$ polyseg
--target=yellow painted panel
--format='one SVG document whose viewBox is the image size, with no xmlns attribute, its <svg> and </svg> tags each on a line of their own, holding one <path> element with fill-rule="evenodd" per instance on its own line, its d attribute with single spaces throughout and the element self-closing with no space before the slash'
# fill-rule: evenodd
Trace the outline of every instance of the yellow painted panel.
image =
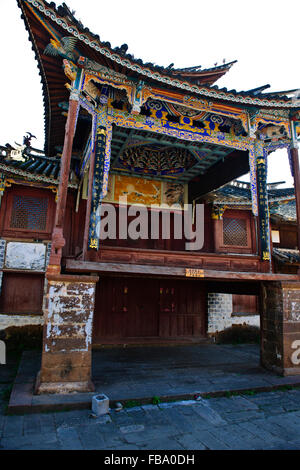
<svg viewBox="0 0 300 470">
<path fill-rule="evenodd" d="M 127 203 L 132 204 L 156 205 L 159 206 L 161 205 L 161 181 L 149 180 L 127 176 L 119 176 L 115 175 L 114 199 L 116 203 L 121 198 L 127 197 Z"/>
</svg>

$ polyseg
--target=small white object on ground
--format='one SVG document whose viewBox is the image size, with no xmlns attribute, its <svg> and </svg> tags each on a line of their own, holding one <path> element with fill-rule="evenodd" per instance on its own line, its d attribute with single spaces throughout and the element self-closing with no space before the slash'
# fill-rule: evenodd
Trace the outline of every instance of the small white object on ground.
<svg viewBox="0 0 300 470">
<path fill-rule="evenodd" d="M 97 416 L 101 416 L 109 413 L 109 399 L 106 395 L 102 394 L 98 394 L 92 397 L 92 413 Z"/>
</svg>

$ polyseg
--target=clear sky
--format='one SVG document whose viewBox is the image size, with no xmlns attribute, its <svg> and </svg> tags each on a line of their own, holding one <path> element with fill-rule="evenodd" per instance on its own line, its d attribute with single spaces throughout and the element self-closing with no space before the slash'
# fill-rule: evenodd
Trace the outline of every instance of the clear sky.
<svg viewBox="0 0 300 470">
<path fill-rule="evenodd" d="M 225 86 L 229 89 L 246 90 L 266 84 L 272 85 L 270 91 L 277 91 L 300 88 L 299 22 L 300 14 L 300 0 L 253 0 L 246 2 L 238 0 L 216 0 L 212 1 L 194 0 L 152 0 L 148 2 L 137 0 L 112 0 L 108 1 L 92 0 L 66 0 L 67 5 L 76 12 L 76 17 L 93 32 L 99 34 L 101 40 L 110 41 L 113 47 L 127 43 L 129 47 L 128 52 L 141 59 L 165 66 L 174 63 L 176 68 L 201 64 L 203 68 L 212 67 L 215 63 L 222 64 L 223 60 L 229 61 L 237 59 L 238 61 L 225 76 L 216 83 L 221 87 Z M 0 0 L 0 30 L 1 52 L 0 95 L 1 117 L 0 144 L 22 142 L 22 138 L 26 131 L 32 132 L 38 139 L 33 141 L 35 147 L 44 148 L 44 114 L 41 85 L 37 65 L 16 0 Z M 285 151 L 277 151 L 269 156 L 269 181 L 285 180 L 291 185 L 287 156 Z"/>
</svg>

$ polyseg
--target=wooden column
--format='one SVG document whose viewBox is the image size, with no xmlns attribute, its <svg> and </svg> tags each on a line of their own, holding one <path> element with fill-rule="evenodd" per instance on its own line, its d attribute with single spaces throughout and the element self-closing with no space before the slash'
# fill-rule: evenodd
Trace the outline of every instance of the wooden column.
<svg viewBox="0 0 300 470">
<path fill-rule="evenodd" d="M 266 270 L 270 270 L 270 234 L 269 211 L 268 205 L 267 182 L 267 175 L 266 160 L 264 154 L 263 145 L 261 141 L 256 141 L 255 144 L 256 170 L 258 202 L 258 233 L 260 254 L 262 261 L 266 261 Z"/>
<path fill-rule="evenodd" d="M 71 159 L 72 155 L 73 141 L 76 128 L 78 101 L 77 93 L 72 93 L 69 102 L 69 108 L 65 131 L 64 145 L 61 160 L 60 178 L 58 192 L 58 198 L 56 208 L 55 222 L 52 234 L 52 245 L 50 258 L 47 273 L 57 274 L 60 273 L 60 266 L 62 254 L 62 249 L 65 244 L 65 239 L 63 235 L 63 228 L 66 205 L 70 167 Z"/>
<path fill-rule="evenodd" d="M 220 248 L 223 244 L 223 224 L 222 219 L 225 209 L 225 207 L 223 207 L 213 206 L 211 215 L 213 228 L 214 242 L 214 250 L 215 254 L 220 252 Z"/>
<path fill-rule="evenodd" d="M 90 223 L 91 208 L 92 202 L 93 178 L 94 173 L 95 153 L 95 145 L 94 143 L 94 148 L 91 154 L 90 161 L 89 171 L 88 190 L 88 197 L 86 207 L 85 228 L 84 227 L 83 249 L 83 260 L 85 260 L 88 246 L 89 231 Z"/>
<path fill-rule="evenodd" d="M 88 243 L 88 249 L 99 249 L 100 231 L 100 209 L 103 196 L 103 191 L 104 179 L 108 177 L 109 165 L 106 169 L 106 153 L 105 155 L 107 134 L 106 129 L 102 126 L 98 126 L 96 136 L 95 152 L 92 177 L 89 182 L 89 188 L 90 206 L 89 208 L 87 203 L 87 210 L 89 209 L 90 215 L 89 220 Z"/>
<path fill-rule="evenodd" d="M 291 151 L 291 156 L 293 169 L 294 183 L 295 193 L 296 205 L 297 223 L 298 249 L 300 252 L 300 179 L 299 162 L 299 158 L 297 144 L 294 144 L 290 151 Z"/>
</svg>

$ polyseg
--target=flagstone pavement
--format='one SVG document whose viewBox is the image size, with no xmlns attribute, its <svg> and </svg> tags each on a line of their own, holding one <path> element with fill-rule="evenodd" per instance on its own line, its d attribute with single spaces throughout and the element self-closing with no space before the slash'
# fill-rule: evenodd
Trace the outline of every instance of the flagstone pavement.
<svg viewBox="0 0 300 470">
<path fill-rule="evenodd" d="M 95 450 L 166 450 L 245 450 L 274 449 L 300 450 L 300 388 L 296 387 L 259 393 L 249 391 L 231 394 L 224 397 L 202 398 L 164 403 L 157 397 L 156 404 L 144 405 L 132 402 L 120 411 L 113 409 L 105 416 L 93 418 L 89 409 L 17 415 L 6 415 L 8 390 L 15 373 L 16 364 L 12 358 L 3 374 L 4 369 L 0 369 L 0 450 Z"/>
</svg>

